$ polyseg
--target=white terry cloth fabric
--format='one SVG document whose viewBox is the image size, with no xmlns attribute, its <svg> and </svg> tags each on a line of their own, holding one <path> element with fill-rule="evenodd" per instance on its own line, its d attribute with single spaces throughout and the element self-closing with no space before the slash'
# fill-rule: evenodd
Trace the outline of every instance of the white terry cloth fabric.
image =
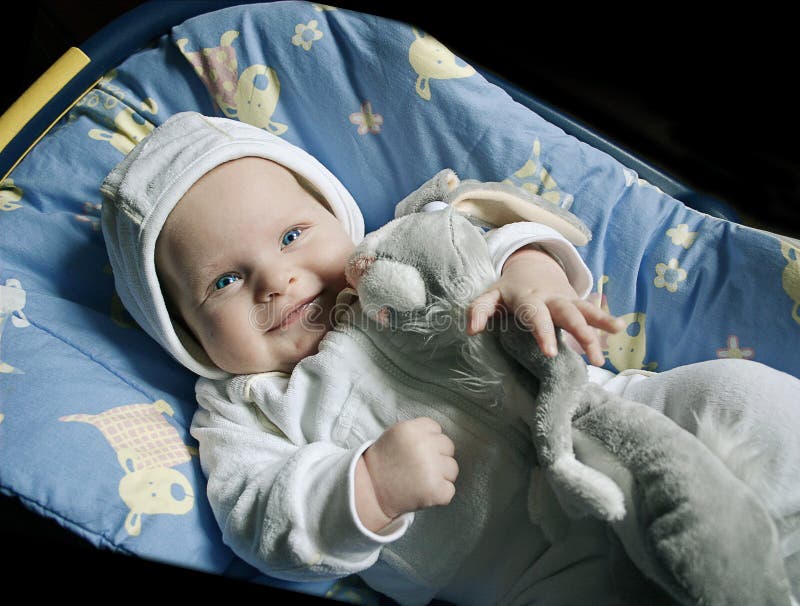
<svg viewBox="0 0 800 606">
<path fill-rule="evenodd" d="M 324 198 L 337 218 L 342 222 L 356 244 L 364 237 L 364 222 L 355 200 L 335 176 L 317 160 L 305 151 L 262 129 L 230 119 L 207 117 L 195 112 L 183 112 L 174 115 L 157 128 L 120 162 L 106 178 L 100 189 L 104 197 L 102 211 L 102 227 L 115 280 L 115 287 L 125 307 L 140 326 L 182 364 L 198 375 L 214 379 L 229 376 L 211 362 L 194 338 L 179 326 L 173 326 L 167 310 L 157 276 L 154 257 L 156 240 L 168 215 L 181 198 L 200 177 L 222 163 L 247 156 L 260 157 L 275 161 L 307 180 Z"/>
<path fill-rule="evenodd" d="M 364 238 L 364 220 L 357 203 L 341 182 L 315 158 L 300 148 L 262 129 L 230 119 L 204 116 L 196 112 L 182 112 L 172 116 L 135 147 L 107 176 L 101 187 L 104 200 L 102 210 L 102 228 L 115 280 L 115 286 L 122 303 L 137 323 L 179 362 L 195 374 L 211 379 L 227 378 L 230 374 L 215 366 L 192 335 L 171 320 L 160 286 L 155 265 L 155 244 L 168 215 L 191 186 L 206 173 L 224 162 L 248 156 L 262 157 L 277 162 L 301 177 L 320 193 L 356 245 Z M 500 271 L 504 262 L 516 249 L 535 242 L 563 265 L 572 286 L 583 297 L 591 290 L 592 276 L 574 247 L 556 231 L 536 223 L 520 222 L 499 227 L 486 235 L 493 264 Z"/>
<path fill-rule="evenodd" d="M 422 361 L 400 348 L 385 347 L 392 333 L 374 332 L 375 342 L 355 325 L 327 334 L 317 355 L 303 359 L 290 376 L 280 373 L 244 375 L 224 381 L 197 381 L 198 408 L 190 432 L 200 445 L 200 462 L 209 480 L 208 496 L 226 541 L 237 554 L 267 574 L 281 578 L 310 581 L 357 573 L 372 587 L 404 605 L 422 606 L 435 597 L 461 606 L 547 604 L 592 604 L 623 604 L 609 569 L 612 561 L 605 524 L 587 518 L 574 523 L 564 541 L 552 545 L 528 518 L 527 499 L 533 448 L 518 420 L 476 405 L 467 392 L 429 391 L 425 388 L 452 363 L 447 356 Z M 797 522 L 800 515 L 800 447 L 795 434 L 800 421 L 800 380 L 752 361 L 717 359 L 655 373 L 632 370 L 616 375 L 598 368 L 592 377 L 605 388 L 653 407 L 699 438 L 760 496 L 776 521 L 794 592 L 799 592 Z M 373 534 L 358 523 L 354 503 L 354 463 L 360 453 L 390 425 L 416 416 L 432 416 L 453 440 L 460 470 L 455 499 L 446 507 L 424 509 Z M 505 401 L 498 411 L 518 410 L 534 404 L 523 388 L 512 390 L 520 402 Z"/>
</svg>

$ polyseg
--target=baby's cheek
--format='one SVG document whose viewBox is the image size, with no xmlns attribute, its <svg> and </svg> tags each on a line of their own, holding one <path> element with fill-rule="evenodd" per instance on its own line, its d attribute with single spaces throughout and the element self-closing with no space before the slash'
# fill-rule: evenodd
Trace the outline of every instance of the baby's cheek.
<svg viewBox="0 0 800 606">
<path fill-rule="evenodd" d="M 201 344 L 209 357 L 217 366 L 226 371 L 235 374 L 241 374 L 252 371 L 253 364 L 260 356 L 259 337 L 264 333 L 259 331 L 248 322 L 240 322 L 234 323 L 224 318 L 208 318 L 205 323 L 205 334 Z"/>
</svg>

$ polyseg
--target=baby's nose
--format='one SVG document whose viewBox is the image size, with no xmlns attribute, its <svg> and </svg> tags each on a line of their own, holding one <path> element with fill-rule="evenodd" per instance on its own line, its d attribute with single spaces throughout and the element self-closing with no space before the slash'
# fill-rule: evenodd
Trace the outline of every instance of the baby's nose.
<svg viewBox="0 0 800 606">
<path fill-rule="evenodd" d="M 261 279 L 258 290 L 261 294 L 260 296 L 266 300 L 270 300 L 276 296 L 285 294 L 292 284 L 296 281 L 296 277 L 288 270 L 275 270 L 268 272 L 264 272 L 264 276 Z"/>
</svg>

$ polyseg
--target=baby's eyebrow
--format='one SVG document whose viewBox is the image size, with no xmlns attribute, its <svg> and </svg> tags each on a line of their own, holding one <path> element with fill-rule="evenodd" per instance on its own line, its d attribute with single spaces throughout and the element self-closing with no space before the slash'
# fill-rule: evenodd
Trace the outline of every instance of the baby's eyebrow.
<svg viewBox="0 0 800 606">
<path fill-rule="evenodd" d="M 212 278 L 216 277 L 216 273 L 219 272 L 219 263 L 217 259 L 202 264 L 198 266 L 196 272 L 193 272 L 189 275 L 188 280 L 191 290 L 199 295 L 204 293 L 209 282 Z"/>
<path fill-rule="evenodd" d="M 218 264 L 217 260 L 212 260 L 212 261 L 204 263 L 198 266 L 198 275 L 203 276 L 207 275 L 214 272 Z"/>
</svg>

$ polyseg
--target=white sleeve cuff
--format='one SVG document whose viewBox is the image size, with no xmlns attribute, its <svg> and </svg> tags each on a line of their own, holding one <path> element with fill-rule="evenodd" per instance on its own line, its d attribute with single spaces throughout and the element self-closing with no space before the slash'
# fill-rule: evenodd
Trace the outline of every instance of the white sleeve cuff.
<svg viewBox="0 0 800 606">
<path fill-rule="evenodd" d="M 365 538 L 375 542 L 383 544 L 392 542 L 403 536 L 413 521 L 414 517 L 414 513 L 406 513 L 396 518 L 376 533 L 366 528 L 361 521 L 357 513 L 355 499 L 355 472 L 357 463 L 363 452 L 373 444 L 374 439 L 363 444 L 356 450 L 355 455 L 352 459 L 348 471 L 348 486 L 350 514 L 355 525 Z"/>
<path fill-rule="evenodd" d="M 497 276 L 501 275 L 502 269 L 509 256 L 522 247 L 534 243 L 538 245 L 561 264 L 571 285 L 580 298 L 586 298 L 593 288 L 593 279 L 592 274 L 575 248 L 567 239 L 554 229 L 541 224 L 529 222 L 517 222 L 504 225 L 492 230 L 485 235 L 493 265 Z"/>
</svg>

